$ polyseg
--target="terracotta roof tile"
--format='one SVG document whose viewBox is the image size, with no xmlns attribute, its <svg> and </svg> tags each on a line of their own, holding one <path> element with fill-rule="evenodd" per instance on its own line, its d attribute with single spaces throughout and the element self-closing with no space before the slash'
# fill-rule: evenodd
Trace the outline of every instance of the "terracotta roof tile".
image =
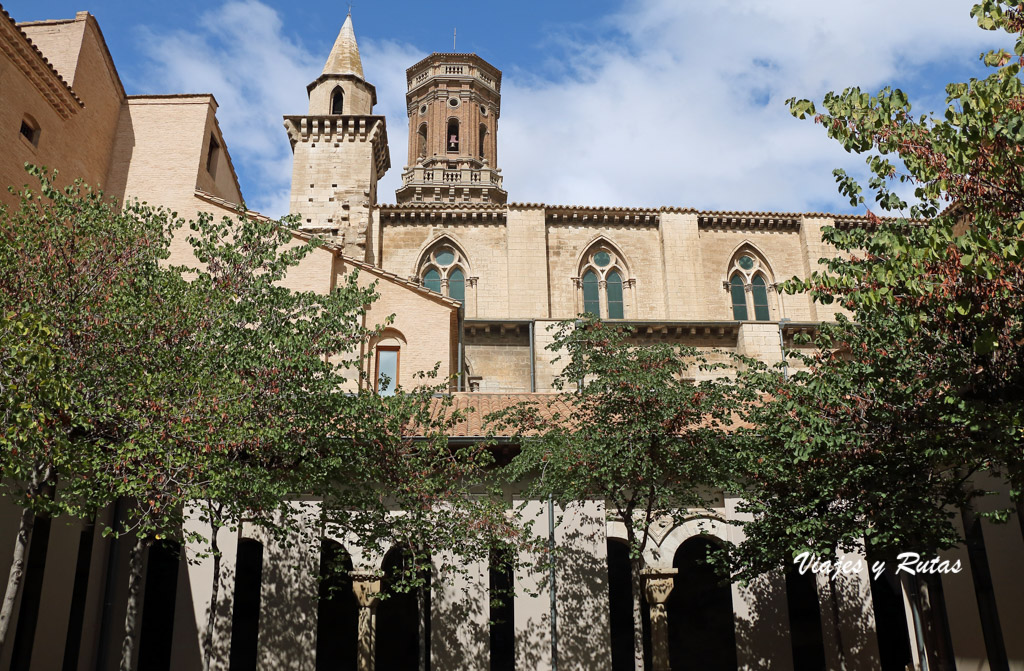
<svg viewBox="0 0 1024 671">
<path fill-rule="evenodd" d="M 448 436 L 455 438 L 462 438 L 487 436 L 492 430 L 485 419 L 490 414 L 524 403 L 534 403 L 542 420 L 552 421 L 556 415 L 563 418 L 571 416 L 572 408 L 565 395 L 554 393 L 526 393 L 510 394 L 467 392 L 458 392 L 450 395 L 451 405 L 445 406 L 446 397 L 439 397 L 434 400 L 434 415 L 436 419 L 442 411 L 450 414 L 457 411 L 465 420 L 454 426 Z"/>
</svg>

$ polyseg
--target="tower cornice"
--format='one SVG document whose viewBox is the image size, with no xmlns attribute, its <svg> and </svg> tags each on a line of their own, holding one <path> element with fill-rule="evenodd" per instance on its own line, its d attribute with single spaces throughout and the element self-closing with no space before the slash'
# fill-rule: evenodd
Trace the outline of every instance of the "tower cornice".
<svg viewBox="0 0 1024 671">
<path fill-rule="evenodd" d="M 349 73 L 324 73 L 307 85 L 307 95 L 311 94 L 314 89 L 323 82 L 346 80 L 360 83 L 371 95 L 371 105 L 377 105 L 377 99 L 375 86 L 366 81 L 360 76 Z"/>
</svg>

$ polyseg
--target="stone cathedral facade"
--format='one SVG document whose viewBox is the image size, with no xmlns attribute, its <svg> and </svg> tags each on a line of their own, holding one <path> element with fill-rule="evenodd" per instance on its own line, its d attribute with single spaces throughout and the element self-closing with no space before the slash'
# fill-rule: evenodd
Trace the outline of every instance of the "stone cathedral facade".
<svg viewBox="0 0 1024 671">
<path fill-rule="evenodd" d="M 470 412 L 456 439 L 480 437 L 482 416 L 508 403 L 549 394 L 556 374 L 548 327 L 585 311 L 637 327 L 640 340 L 672 342 L 779 361 L 795 336 L 833 318 L 833 308 L 776 292 L 777 281 L 810 273 L 831 251 L 822 240 L 823 226 L 863 226 L 864 218 L 820 213 L 705 211 L 679 204 L 642 208 L 517 202 L 499 167 L 502 71 L 475 54 L 434 53 L 407 69 L 408 148 L 403 167 L 392 166 L 385 117 L 375 114 L 376 88 L 365 79 L 351 17 L 346 18 L 319 77 L 308 84 L 308 110 L 280 110 L 294 157 L 290 205 L 304 232 L 328 241 L 287 278 L 292 287 L 328 292 L 353 269 L 379 289 L 367 321 L 396 317 L 378 339 L 364 345 L 369 380 L 393 380 L 389 394 L 440 362 L 458 406 Z M 623 553 L 624 526 L 597 501 L 577 502 L 560 511 L 554 538 L 570 558 L 557 568 L 558 668 L 579 670 L 664 669 L 902 669 L 919 665 L 909 610 L 898 585 L 871 579 L 866 570 L 837 582 L 777 575 L 748 586 L 715 584 L 696 560 L 706 543 L 738 539 L 736 499 L 723 491 L 716 507 L 682 525 L 662 524 L 653 529 L 646 589 L 633 589 Z M 212 94 L 127 95 L 94 16 L 82 11 L 72 19 L 19 23 L 0 15 L 0 178 L 5 186 L 25 183 L 24 162 L 56 166 L 67 179 L 79 177 L 119 199 L 138 198 L 188 215 L 229 215 L 244 203 Z M 213 636 L 217 669 L 412 669 L 417 623 L 402 599 L 378 601 L 376 575 L 394 562 L 332 538 L 282 549 L 263 541 L 258 530 L 244 528 L 219 539 L 227 569 L 217 604 L 210 604 L 210 562 L 154 546 L 148 561 L 138 669 L 197 669 L 208 608 L 217 608 L 219 625 Z M 25 670 L 116 669 L 124 610 L 126 546 L 99 536 L 94 525 L 40 519 L 29 551 L 28 574 L 0 667 Z M 501 575 L 480 563 L 454 584 L 436 583 L 430 592 L 430 668 L 478 671 L 552 669 L 551 602 L 544 575 Z M 1018 526 L 975 523 L 967 530 L 976 547 L 949 552 L 967 568 L 942 584 L 951 638 L 959 669 L 1024 668 L 1024 584 L 1018 576 L 1024 545 Z M 339 602 L 319 601 L 315 565 L 321 553 L 343 550 L 353 564 L 352 594 Z M 1008 667 L 991 658 L 976 590 L 993 593 Z M 518 587 L 515 599 L 495 618 L 489 591 L 507 583 Z M 6 505 L 0 515 L 0 537 L 13 543 L 18 513 Z M 388 169 L 401 169 L 401 185 L 394 195 L 377 192 Z M 547 506 L 530 501 L 525 510 L 547 528 Z M 651 654 L 650 639 L 667 636 L 668 655 Z M 174 261 L 190 262 L 186 244 L 175 242 Z M 634 633 L 633 603 L 649 615 Z M 9 554 L 0 552 L 0 572 L 8 569 Z"/>
</svg>

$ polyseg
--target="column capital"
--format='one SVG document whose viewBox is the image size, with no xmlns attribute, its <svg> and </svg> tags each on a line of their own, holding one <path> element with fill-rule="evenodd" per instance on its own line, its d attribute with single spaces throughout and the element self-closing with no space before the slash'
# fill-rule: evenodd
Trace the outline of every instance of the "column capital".
<svg viewBox="0 0 1024 671">
<path fill-rule="evenodd" d="M 353 591 L 361 608 L 372 608 L 376 606 L 379 601 L 379 597 L 381 589 L 381 583 L 380 576 L 374 572 L 366 571 L 354 571 L 350 574 L 353 581 L 352 585 Z"/>
<path fill-rule="evenodd" d="M 645 595 L 649 603 L 653 605 L 659 605 L 664 604 L 672 590 L 674 583 L 674 576 L 678 573 L 678 569 L 672 568 L 649 568 L 641 571 L 641 576 L 644 582 Z"/>
</svg>

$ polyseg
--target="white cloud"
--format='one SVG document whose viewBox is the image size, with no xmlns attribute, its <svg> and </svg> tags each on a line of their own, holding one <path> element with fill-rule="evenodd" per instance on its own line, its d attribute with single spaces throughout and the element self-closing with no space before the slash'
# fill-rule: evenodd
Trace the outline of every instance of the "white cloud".
<svg viewBox="0 0 1024 671">
<path fill-rule="evenodd" d="M 646 205 L 670 204 L 703 208 L 797 210 L 848 207 L 836 193 L 831 172 L 837 166 L 861 174 L 863 159 L 845 154 L 810 122 L 795 121 L 788 113 L 783 100 L 793 96 L 820 99 L 826 91 L 856 84 L 870 91 L 910 75 L 917 69 L 972 57 L 995 44 L 996 36 L 977 29 L 965 3 L 912 0 L 847 3 L 764 0 L 738 3 L 706 3 L 648 0 L 632 3 L 604 26 L 622 31 L 625 39 L 588 44 L 565 40 L 565 71 L 571 75 L 548 81 L 513 71 L 504 79 L 500 162 L 511 197 L 520 200 L 567 203 Z M 925 112 L 942 104 L 940 87 L 929 95 Z"/>
<path fill-rule="evenodd" d="M 570 204 L 677 205 L 722 209 L 802 210 L 846 207 L 835 191 L 831 170 L 838 166 L 860 172 L 861 159 L 844 154 L 817 126 L 791 118 L 782 101 L 791 96 L 819 99 L 825 91 L 856 84 L 872 91 L 895 80 L 920 84 L 921 69 L 939 70 L 1006 41 L 976 28 L 965 3 L 952 0 L 863 0 L 858 3 L 812 2 L 808 0 L 751 0 L 741 3 L 702 3 L 673 0 L 637 0 L 586 30 L 549 34 L 545 66 L 533 72 L 509 63 L 493 63 L 505 70 L 498 159 L 511 200 Z M 276 216 L 286 211 L 292 159 L 280 116 L 306 110 L 305 84 L 315 78 L 327 54 L 314 54 L 287 34 L 277 12 L 255 0 L 230 1 L 201 19 L 199 33 L 150 31 L 146 52 L 151 61 L 144 88 L 154 92 L 212 90 L 220 104 L 219 117 L 235 163 L 246 177 L 244 191 L 250 205 Z M 425 55 L 410 44 L 359 39 L 367 79 L 378 88 L 378 113 L 387 115 L 392 167 L 380 187 L 381 201 L 392 201 L 406 157 L 405 69 Z M 924 112 L 942 105 L 941 87 L 927 92 Z"/>
<path fill-rule="evenodd" d="M 305 86 L 319 74 L 327 55 L 315 55 L 284 33 L 280 16 L 271 8 L 255 0 L 229 2 L 199 17 L 197 32 L 146 30 L 144 51 L 150 62 L 144 69 L 144 79 L 133 83 L 146 92 L 212 92 L 219 103 L 217 115 L 236 169 L 243 177 L 243 193 L 250 207 L 277 216 L 287 214 L 291 172 L 291 151 L 282 123 L 283 114 L 300 114 L 306 111 L 308 104 Z"/>
</svg>

